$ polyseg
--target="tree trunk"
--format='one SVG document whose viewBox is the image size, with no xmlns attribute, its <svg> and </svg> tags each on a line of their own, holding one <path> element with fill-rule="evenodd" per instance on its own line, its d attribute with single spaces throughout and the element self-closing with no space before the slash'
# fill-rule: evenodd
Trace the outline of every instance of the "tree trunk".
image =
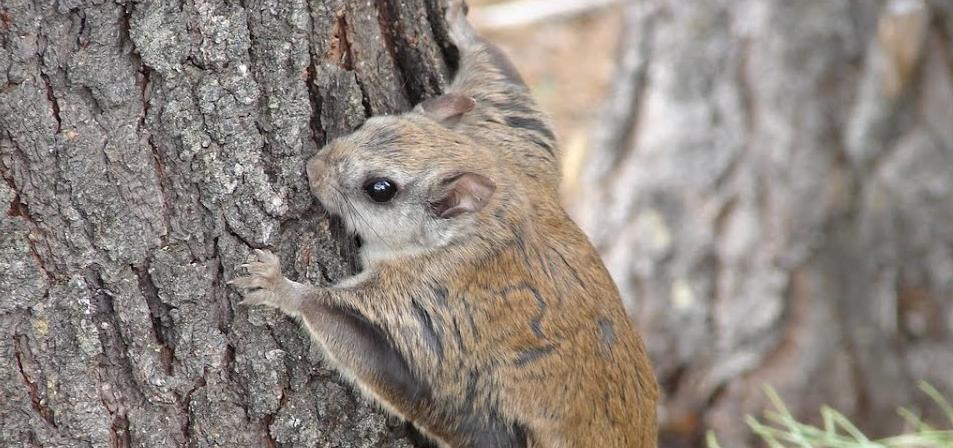
<svg viewBox="0 0 953 448">
<path fill-rule="evenodd" d="M 438 0 L 318 1 L 98 2 L 0 1 L 0 247 L 0 440 L 7 446 L 411 446 L 402 427 L 353 394 L 323 363 L 299 325 L 270 310 L 237 307 L 238 295 L 225 285 L 252 248 L 276 247 L 290 276 L 320 284 L 354 272 L 353 247 L 312 201 L 304 174 L 304 161 L 329 139 L 350 132 L 369 115 L 398 112 L 435 93 L 447 82 L 446 37 Z"/>
<path fill-rule="evenodd" d="M 671 1 L 635 1 L 627 7 L 628 28 L 608 109 L 596 132 L 575 203 L 575 213 L 603 254 L 646 338 L 667 398 L 662 414 L 662 446 L 698 446 L 706 428 L 715 429 L 724 446 L 742 446 L 752 440 L 742 418 L 766 407 L 762 385 L 774 386 L 797 415 L 815 420 L 822 403 L 838 408 L 874 435 L 900 430 L 896 405 L 935 410 L 915 386 L 923 378 L 950 396 L 953 389 L 953 123 L 953 4 L 946 0 L 846 1 Z"/>
</svg>

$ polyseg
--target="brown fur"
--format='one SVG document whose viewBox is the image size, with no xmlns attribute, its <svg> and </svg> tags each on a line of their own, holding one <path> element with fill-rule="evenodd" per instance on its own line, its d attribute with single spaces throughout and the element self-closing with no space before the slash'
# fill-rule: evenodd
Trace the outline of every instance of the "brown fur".
<svg viewBox="0 0 953 448">
<path fill-rule="evenodd" d="M 342 215 L 345 224 L 366 242 L 362 250 L 364 272 L 333 287 L 323 288 L 292 282 L 281 275 L 276 257 L 263 251 L 247 267 L 251 275 L 233 280 L 234 285 L 247 289 L 245 304 L 268 304 L 300 319 L 340 372 L 384 408 L 409 421 L 444 447 L 655 447 L 657 386 L 642 342 L 625 313 L 615 287 L 595 250 L 558 204 L 559 154 L 553 134 L 521 79 L 499 50 L 479 38 L 465 20 L 461 2 L 453 1 L 447 11 L 450 33 L 461 52 L 460 70 L 445 96 L 398 117 L 374 117 L 359 131 L 329 144 L 307 166 L 314 193 L 329 211 Z M 368 177 L 386 176 L 401 186 L 396 197 L 385 205 L 368 200 L 360 186 Z M 463 211 L 450 217 L 435 216 L 435 204 L 460 203 Z"/>
</svg>

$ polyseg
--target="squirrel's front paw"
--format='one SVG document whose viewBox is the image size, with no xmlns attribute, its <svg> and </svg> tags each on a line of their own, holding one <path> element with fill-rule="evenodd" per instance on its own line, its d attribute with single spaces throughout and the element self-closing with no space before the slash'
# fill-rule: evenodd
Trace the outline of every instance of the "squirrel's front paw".
<svg viewBox="0 0 953 448">
<path fill-rule="evenodd" d="M 266 305 L 281 308 L 279 292 L 286 280 L 281 273 L 278 258 L 270 252 L 266 250 L 255 249 L 255 255 L 250 262 L 242 265 L 250 275 L 236 278 L 227 283 L 239 289 L 243 290 L 244 300 L 239 304 L 248 306 L 255 305 Z"/>
</svg>

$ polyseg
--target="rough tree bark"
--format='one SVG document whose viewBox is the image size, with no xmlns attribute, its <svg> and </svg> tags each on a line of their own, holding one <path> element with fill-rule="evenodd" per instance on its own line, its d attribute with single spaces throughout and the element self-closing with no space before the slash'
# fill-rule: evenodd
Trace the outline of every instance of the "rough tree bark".
<svg viewBox="0 0 953 448">
<path fill-rule="evenodd" d="M 0 1 L 0 332 L 0 446 L 411 446 L 401 427 L 352 394 L 322 362 L 299 327 L 272 310 L 236 308 L 237 294 L 223 285 L 253 247 L 277 247 L 289 275 L 319 283 L 353 272 L 353 243 L 332 232 L 336 228 L 311 201 L 303 171 L 304 161 L 325 142 L 360 125 L 367 115 L 397 112 L 439 91 L 448 78 L 446 37 L 437 0 L 87 1 Z"/>
<path fill-rule="evenodd" d="M 574 212 L 603 253 L 631 311 L 644 332 L 667 398 L 661 415 L 664 446 L 698 446 L 705 427 L 715 428 L 725 446 L 741 446 L 750 441 L 742 416 L 764 408 L 762 384 L 774 386 L 800 417 L 816 416 L 820 404 L 835 405 L 875 435 L 900 429 L 895 406 L 926 403 L 915 384 L 923 378 L 950 395 L 953 389 L 953 81 L 953 3 L 946 0 L 845 1 L 729 0 L 713 1 L 635 1 L 627 7 L 628 31 L 619 57 L 620 66 L 580 184 Z"/>
</svg>

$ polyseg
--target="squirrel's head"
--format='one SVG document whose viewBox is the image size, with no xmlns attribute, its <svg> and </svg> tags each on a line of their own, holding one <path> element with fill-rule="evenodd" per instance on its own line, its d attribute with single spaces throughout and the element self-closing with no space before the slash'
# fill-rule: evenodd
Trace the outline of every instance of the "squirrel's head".
<svg viewBox="0 0 953 448">
<path fill-rule="evenodd" d="M 312 192 L 330 213 L 340 216 L 348 230 L 363 239 L 362 250 L 369 259 L 387 259 L 415 253 L 423 253 L 461 241 L 473 235 L 504 226 L 522 201 L 520 189 L 496 154 L 455 129 L 461 118 L 475 106 L 471 98 L 449 94 L 427 100 L 406 115 L 371 117 L 359 130 L 331 142 L 307 163 L 307 172 Z"/>
</svg>

